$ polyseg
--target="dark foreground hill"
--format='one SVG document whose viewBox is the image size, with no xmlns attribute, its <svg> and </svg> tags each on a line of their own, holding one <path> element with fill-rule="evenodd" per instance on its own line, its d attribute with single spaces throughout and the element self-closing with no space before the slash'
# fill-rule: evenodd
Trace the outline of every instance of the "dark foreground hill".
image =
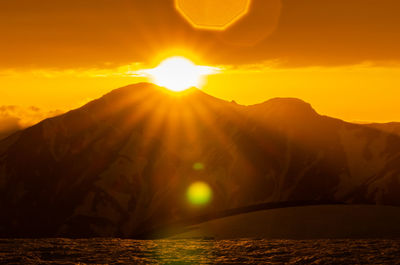
<svg viewBox="0 0 400 265">
<path fill-rule="evenodd" d="M 0 237 L 40 237 L 65 236 L 76 237 L 97 236 L 152 237 L 155 231 L 169 224 L 182 222 L 232 209 L 278 202 L 340 202 L 358 204 L 400 205 L 400 136 L 362 125 L 352 124 L 317 114 L 309 104 L 297 99 L 274 99 L 258 105 L 244 106 L 219 100 L 194 89 L 184 94 L 175 95 L 149 84 L 138 84 L 118 89 L 78 109 L 45 121 L 15 134 L 0 142 Z M 200 180 L 209 184 L 213 192 L 213 199 L 208 205 L 201 207 L 190 205 L 185 197 L 189 184 Z"/>
</svg>

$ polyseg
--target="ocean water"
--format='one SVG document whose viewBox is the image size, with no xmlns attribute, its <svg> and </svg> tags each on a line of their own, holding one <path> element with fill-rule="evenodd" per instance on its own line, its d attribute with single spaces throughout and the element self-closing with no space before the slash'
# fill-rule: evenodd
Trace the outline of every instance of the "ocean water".
<svg viewBox="0 0 400 265">
<path fill-rule="evenodd" d="M 227 240 L 149 240 L 145 241 L 114 239 L 85 239 L 81 240 L 65 239 L 2 239 L 0 243 L 0 264 L 175 264 L 293 264 L 400 264 L 400 240 L 295 240 L 261 240 L 249 239 Z"/>
</svg>

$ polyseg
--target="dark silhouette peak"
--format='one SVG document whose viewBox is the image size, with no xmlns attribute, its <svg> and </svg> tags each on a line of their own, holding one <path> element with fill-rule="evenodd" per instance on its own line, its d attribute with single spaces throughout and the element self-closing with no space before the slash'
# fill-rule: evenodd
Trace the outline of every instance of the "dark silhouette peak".
<svg viewBox="0 0 400 265">
<path fill-rule="evenodd" d="M 267 104 L 271 106 L 279 106 L 290 109 L 290 110 L 311 112 L 315 113 L 315 111 L 310 104 L 300 99 L 296 98 L 274 98 L 265 102 L 264 104 Z"/>
<path fill-rule="evenodd" d="M 144 102 L 148 102 L 148 104 L 154 104 L 154 106 L 165 103 L 179 104 L 183 103 L 188 105 L 196 103 L 203 104 L 219 105 L 224 106 L 230 102 L 212 96 L 195 87 L 179 92 L 171 91 L 164 87 L 161 87 L 151 83 L 147 83 L 143 82 L 126 86 L 121 88 L 116 89 L 108 93 L 98 100 L 93 101 L 93 104 L 99 105 L 98 103 L 103 101 L 108 104 L 130 106 L 143 103 Z"/>
<path fill-rule="evenodd" d="M 139 104 L 143 102 L 154 102 L 155 105 L 171 101 L 174 103 L 183 102 L 189 104 L 197 103 L 218 106 L 222 107 L 225 106 L 249 108 L 249 110 L 260 110 L 265 113 L 271 112 L 279 116 L 312 116 L 317 115 L 316 111 L 312 108 L 310 104 L 295 98 L 277 98 L 271 99 L 263 103 L 247 107 L 239 104 L 234 101 L 230 102 L 212 96 L 195 87 L 186 90 L 181 92 L 174 92 L 154 84 L 144 82 L 126 86 L 112 91 L 102 97 L 87 104 L 86 106 L 89 107 L 107 108 L 105 105 L 116 106 L 131 106 Z"/>
<path fill-rule="evenodd" d="M 316 111 L 312 108 L 311 104 L 308 103 L 300 99 L 294 98 L 274 98 L 260 104 L 255 105 L 251 106 L 256 109 L 261 109 L 267 112 L 273 112 L 281 115 L 296 116 L 313 116 L 318 115 Z"/>
<path fill-rule="evenodd" d="M 109 98 L 122 97 L 131 96 L 140 93 L 145 93 L 143 92 L 150 93 L 161 93 L 161 88 L 153 84 L 149 83 L 142 82 L 142 83 L 131 84 L 120 88 L 115 89 L 108 93 L 103 96 L 102 98 Z"/>
<path fill-rule="evenodd" d="M 302 100 L 297 98 L 283 98 L 277 97 L 279 98 L 273 98 L 265 102 L 265 103 L 274 104 L 272 103 L 281 104 L 296 104 L 309 105 L 309 104 Z"/>
<path fill-rule="evenodd" d="M 103 96 L 103 98 L 121 98 L 125 99 L 134 97 L 139 96 L 144 96 L 149 98 L 152 97 L 158 97 L 162 96 L 164 99 L 173 98 L 182 98 L 186 97 L 190 95 L 206 95 L 205 93 L 200 91 L 198 88 L 194 87 L 188 89 L 184 91 L 178 92 L 171 91 L 164 87 L 161 87 L 152 83 L 142 82 L 143 83 L 138 83 L 125 86 L 114 90 Z"/>
</svg>

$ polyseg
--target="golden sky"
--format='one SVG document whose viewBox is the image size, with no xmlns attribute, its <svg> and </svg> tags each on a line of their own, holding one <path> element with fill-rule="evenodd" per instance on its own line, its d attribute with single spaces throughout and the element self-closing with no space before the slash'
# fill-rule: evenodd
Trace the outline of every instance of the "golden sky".
<svg viewBox="0 0 400 265">
<path fill-rule="evenodd" d="M 397 103 L 400 93 L 400 0 L 252 0 L 247 13 L 224 31 L 220 31 L 194 27 L 174 6 L 174 0 L 5 0 L 0 2 L 0 106 L 18 106 L 22 108 L 33 106 L 45 112 L 74 108 L 121 86 L 147 80 L 140 76 L 135 76 L 135 71 L 156 66 L 165 55 L 184 55 L 198 64 L 219 67 L 223 70 L 218 74 L 209 76 L 203 90 L 214 96 L 244 104 L 252 104 L 262 102 L 274 97 L 297 97 L 311 103 L 319 113 L 351 121 L 400 121 L 400 109 Z M 209 13 L 209 19 L 218 18 L 218 13 Z M 217 6 L 213 12 L 227 11 Z M 226 0 L 221 0 L 221 5 L 226 5 Z M 0 113 L 0 118 L 9 114 Z"/>
</svg>

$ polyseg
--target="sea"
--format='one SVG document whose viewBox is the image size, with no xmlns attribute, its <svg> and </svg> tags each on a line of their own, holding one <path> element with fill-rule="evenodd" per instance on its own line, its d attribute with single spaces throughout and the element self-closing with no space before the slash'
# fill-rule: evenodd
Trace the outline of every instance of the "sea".
<svg viewBox="0 0 400 265">
<path fill-rule="evenodd" d="M 148 240 L 147 240 L 104 239 L 0 239 L 0 264 L 169 264 L 173 265 L 206 264 L 400 264 L 400 240 L 386 240 L 382 239 L 364 240 L 349 239 L 345 240 L 282 240 L 248 239 L 223 240 L 203 239 Z"/>
</svg>

